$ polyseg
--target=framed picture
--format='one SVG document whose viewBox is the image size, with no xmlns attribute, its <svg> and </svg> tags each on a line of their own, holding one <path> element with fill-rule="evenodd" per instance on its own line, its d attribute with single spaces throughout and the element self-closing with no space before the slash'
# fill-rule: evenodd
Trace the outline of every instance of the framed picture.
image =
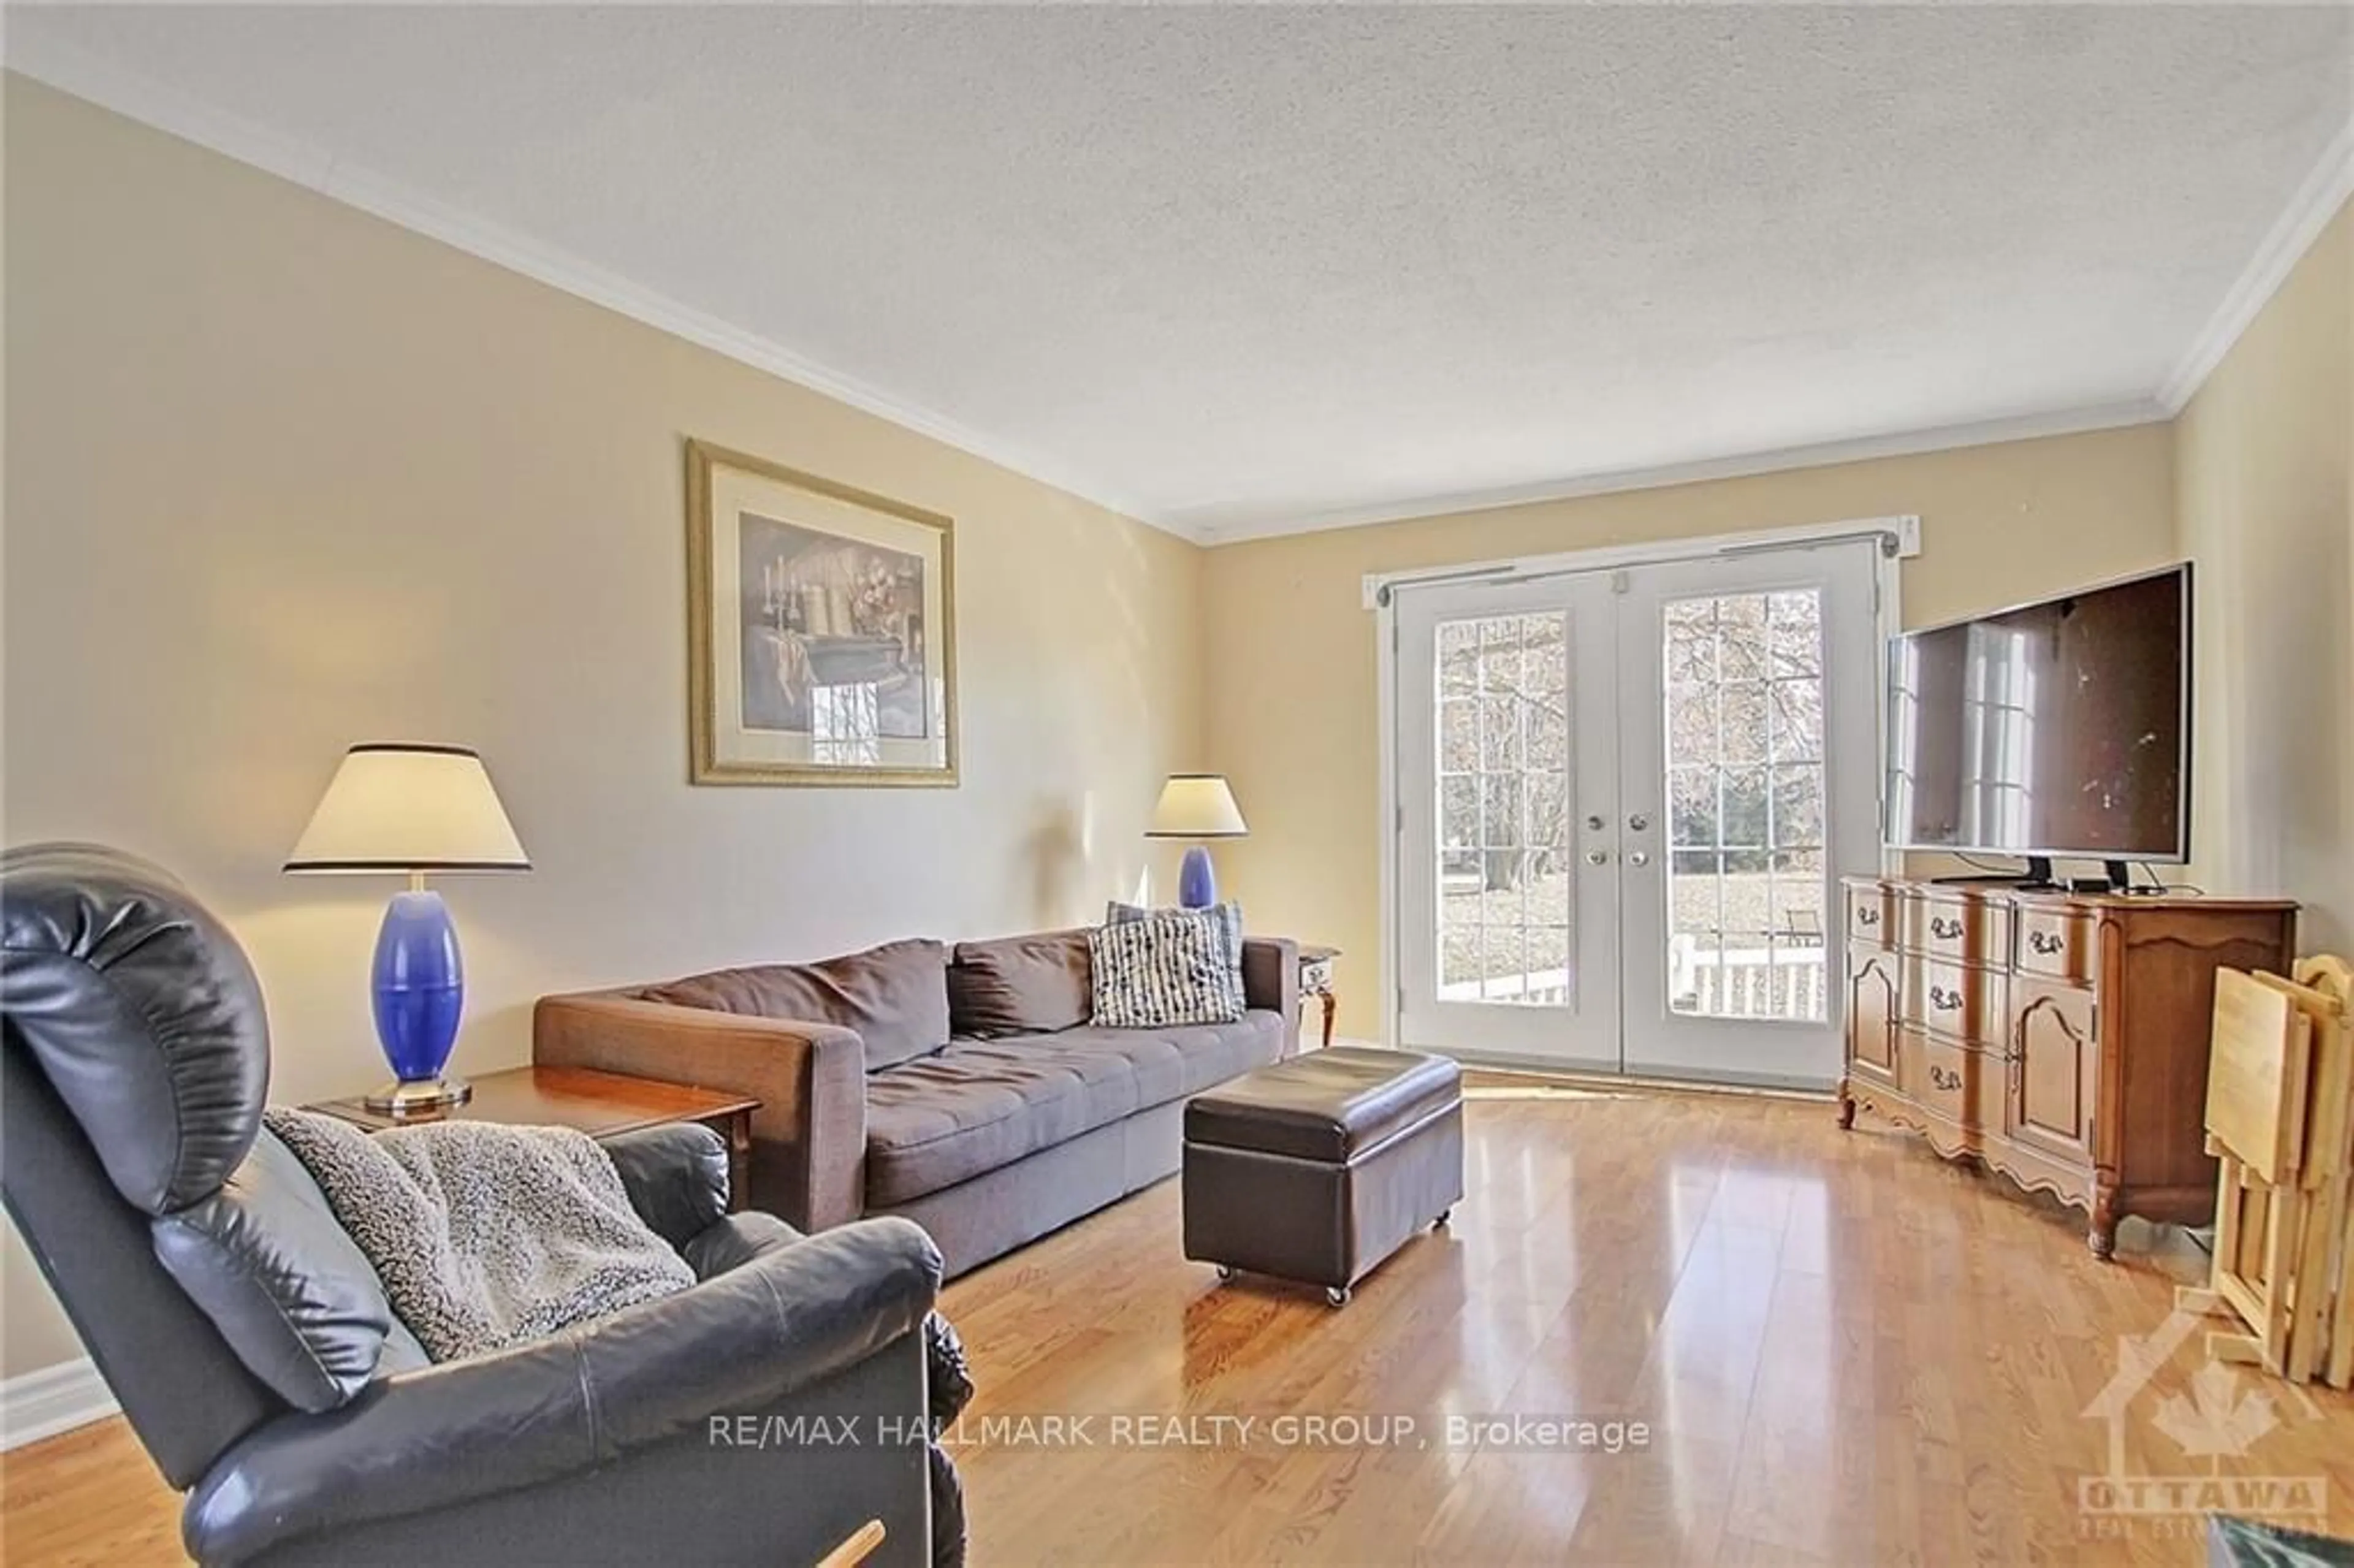
<svg viewBox="0 0 2354 1568">
<path fill-rule="evenodd" d="M 695 440 L 687 442 L 693 781 L 712 784 L 952 786 L 959 782 L 951 518 Z"/>
</svg>

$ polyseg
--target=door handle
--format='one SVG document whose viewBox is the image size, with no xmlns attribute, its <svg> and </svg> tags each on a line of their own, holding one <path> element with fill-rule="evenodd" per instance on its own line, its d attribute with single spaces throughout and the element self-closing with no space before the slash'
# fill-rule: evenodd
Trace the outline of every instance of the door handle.
<svg viewBox="0 0 2354 1568">
<path fill-rule="evenodd" d="M 1589 864 L 1599 866 L 1606 863 L 1609 858 L 1609 852 L 1600 849 L 1594 849 L 1586 852 L 1585 858 Z"/>
<path fill-rule="evenodd" d="M 1627 858 L 1629 864 L 1638 868 L 1649 864 L 1650 857 L 1647 852 L 1638 850 L 1629 853 Z"/>
</svg>

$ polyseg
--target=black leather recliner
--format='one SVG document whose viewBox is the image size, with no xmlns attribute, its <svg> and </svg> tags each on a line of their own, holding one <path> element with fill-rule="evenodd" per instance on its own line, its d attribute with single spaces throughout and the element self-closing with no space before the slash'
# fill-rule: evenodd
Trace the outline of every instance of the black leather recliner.
<svg viewBox="0 0 2354 1568">
<path fill-rule="evenodd" d="M 864 1221 L 807 1238 L 762 1213 L 727 1214 L 725 1152 L 705 1128 L 663 1128 L 609 1144 L 635 1207 L 698 1274 L 697 1287 L 543 1340 L 468 1361 L 429 1365 L 308 1175 L 260 1124 L 269 1073 L 266 1020 L 256 979 L 236 940 L 167 874 L 133 857 L 90 846 L 42 845 L 0 855 L 0 1169 L 6 1205 L 140 1438 L 170 1484 L 188 1493 L 183 1532 L 190 1554 L 208 1563 L 811 1563 L 872 1519 L 885 1525 L 875 1563 L 929 1561 L 924 1321 L 939 1287 L 940 1258 L 923 1231 L 901 1220 Z"/>
</svg>

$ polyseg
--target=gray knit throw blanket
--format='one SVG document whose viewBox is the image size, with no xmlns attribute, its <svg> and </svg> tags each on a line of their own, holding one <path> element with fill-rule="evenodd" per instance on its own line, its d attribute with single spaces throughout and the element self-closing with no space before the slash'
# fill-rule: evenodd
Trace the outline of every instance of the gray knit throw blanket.
<svg viewBox="0 0 2354 1568">
<path fill-rule="evenodd" d="M 524 1342 L 695 1285 L 692 1269 L 636 1214 L 610 1158 L 587 1136 L 570 1129 L 446 1121 L 368 1134 L 335 1118 L 294 1109 L 270 1108 L 265 1121 L 310 1171 L 338 1217 L 381 1278 L 392 1308 L 435 1361 L 454 1361 Z"/>
</svg>

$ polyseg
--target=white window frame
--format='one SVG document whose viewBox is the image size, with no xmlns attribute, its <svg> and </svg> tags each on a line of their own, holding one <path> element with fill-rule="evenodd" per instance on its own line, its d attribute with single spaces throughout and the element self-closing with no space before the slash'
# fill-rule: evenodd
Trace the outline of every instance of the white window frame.
<svg viewBox="0 0 2354 1568">
<path fill-rule="evenodd" d="M 1403 1003 L 1397 904 L 1404 815 L 1397 790 L 1398 598 L 1418 588 L 1479 580 L 1501 583 L 1614 570 L 1858 538 L 1877 538 L 1882 545 L 1875 558 L 1875 638 L 1882 650 L 1901 629 L 1901 563 L 1922 551 L 1921 519 L 1906 514 L 1466 563 L 1460 565 L 1363 575 L 1363 604 L 1376 616 L 1379 804 L 1380 975 L 1384 1044 L 1395 1048 Z M 1888 673 L 1882 657 L 1874 671 L 1876 755 L 1884 759 Z M 1885 824 L 1885 765 L 1875 769 L 1878 819 Z M 1902 857 L 1883 845 L 1880 855 L 1884 872 L 1900 871 Z M 1835 908 L 1826 911 L 1826 923 L 1844 916 Z"/>
</svg>

